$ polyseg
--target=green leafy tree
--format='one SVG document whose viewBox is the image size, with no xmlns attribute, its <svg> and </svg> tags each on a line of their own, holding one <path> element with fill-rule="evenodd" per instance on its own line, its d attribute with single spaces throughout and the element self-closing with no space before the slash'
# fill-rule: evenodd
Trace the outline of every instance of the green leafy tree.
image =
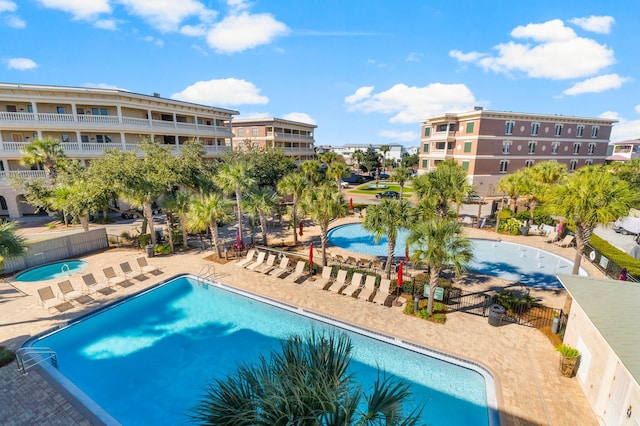
<svg viewBox="0 0 640 426">
<path fill-rule="evenodd" d="M 378 155 L 373 148 L 374 147 L 369 146 L 367 150 L 363 152 L 363 158 L 360 164 L 363 171 L 371 173 L 373 171 L 375 171 L 381 167 L 380 159 Z"/>
<path fill-rule="evenodd" d="M 620 179 L 627 182 L 631 188 L 640 188 L 640 158 L 634 158 L 625 162 L 613 162 L 607 165 L 606 169 L 611 171 Z M 640 205 L 636 204 L 635 203 L 634 208 L 640 208 Z"/>
<path fill-rule="evenodd" d="M 218 175 L 214 178 L 217 184 L 226 194 L 235 194 L 236 200 L 236 208 L 238 228 L 238 232 L 241 238 L 243 234 L 242 224 L 243 218 L 242 204 L 243 196 L 253 190 L 255 186 L 255 180 L 252 176 L 250 167 L 243 161 L 229 161 L 229 158 L 226 158 L 226 162 L 219 171 Z"/>
<path fill-rule="evenodd" d="M 414 153 L 416 154 L 408 155 L 404 155 L 401 160 L 401 165 L 407 168 L 413 168 L 418 166 L 419 162 L 419 157 L 418 153 Z"/>
<path fill-rule="evenodd" d="M 20 257 L 26 252 L 27 248 L 25 239 L 17 234 L 17 226 L 16 222 L 4 222 L 0 224 L 0 270 L 4 270 L 5 266 L 5 259 Z"/>
<path fill-rule="evenodd" d="M 186 222 L 191 202 L 193 198 L 191 193 L 183 190 L 179 190 L 166 195 L 160 199 L 160 205 L 165 213 L 167 218 L 167 223 L 169 238 L 169 243 L 173 253 L 174 249 L 173 231 L 175 226 L 175 217 L 177 216 L 180 225 L 182 236 L 182 244 L 184 248 L 188 248 L 188 239 Z"/>
<path fill-rule="evenodd" d="M 434 211 L 439 218 L 446 218 L 449 212 L 449 204 L 452 202 L 460 203 L 465 196 L 469 194 L 472 190 L 466 178 L 466 171 L 453 160 L 447 160 L 438 164 L 437 167 L 429 172 L 415 178 L 412 183 L 413 189 L 417 194 L 422 208 L 424 212 Z"/>
<path fill-rule="evenodd" d="M 321 231 L 322 257 L 322 265 L 326 267 L 326 250 L 328 239 L 329 226 L 332 220 L 346 216 L 347 212 L 347 207 L 344 202 L 344 199 L 340 191 L 331 185 L 325 184 L 318 187 L 311 187 L 307 193 L 303 202 L 303 208 L 320 227 Z"/>
<path fill-rule="evenodd" d="M 402 406 L 410 401 L 411 394 L 408 385 L 380 373 L 369 394 L 365 393 L 350 370 L 351 356 L 353 345 L 345 334 L 312 333 L 306 336 L 294 335 L 282 342 L 280 351 L 273 350 L 268 357 L 264 356 L 254 365 L 242 365 L 236 372 L 224 379 L 218 379 L 207 387 L 205 395 L 191 411 L 192 418 L 197 424 L 227 426 L 316 425 L 415 425 L 419 422 L 420 410 L 405 414 Z"/>
<path fill-rule="evenodd" d="M 638 202 L 639 197 L 636 189 L 632 190 L 626 182 L 607 172 L 604 166 L 586 166 L 581 168 L 566 179 L 562 185 L 555 185 L 548 199 L 543 206 L 549 214 L 563 217 L 575 227 L 576 251 L 572 273 L 578 274 L 585 246 L 597 225 L 605 225 L 628 215 L 631 206 Z"/>
<path fill-rule="evenodd" d="M 278 186 L 278 192 L 282 195 L 292 195 L 291 218 L 292 219 L 294 243 L 296 246 L 298 243 L 298 239 L 296 231 L 298 224 L 298 209 L 303 196 L 310 186 L 309 180 L 302 174 L 298 172 L 293 172 L 283 177 Z"/>
<path fill-rule="evenodd" d="M 244 200 L 244 208 L 255 217 L 258 217 L 260 222 L 262 235 L 262 245 L 266 246 L 268 245 L 267 232 L 267 215 L 272 214 L 278 208 L 278 197 L 273 191 L 267 188 L 263 188 L 254 191 L 247 195 Z"/>
<path fill-rule="evenodd" d="M 61 144 L 58 140 L 49 137 L 41 139 L 35 139 L 29 144 L 24 147 L 23 154 L 21 162 L 26 165 L 31 166 L 35 165 L 42 166 L 45 172 L 46 177 L 53 180 L 57 178 L 59 168 L 66 157 Z"/>
<path fill-rule="evenodd" d="M 394 169 L 391 178 L 392 181 L 397 182 L 400 186 L 400 198 L 404 197 L 403 196 L 403 192 L 406 182 L 410 180 L 412 176 L 412 174 L 410 170 L 402 166 Z"/>
<path fill-rule="evenodd" d="M 214 191 L 215 187 L 213 180 L 216 170 L 216 166 L 214 162 L 209 161 L 205 158 L 206 152 L 202 144 L 193 140 L 190 140 L 180 146 L 180 153 L 177 161 L 175 162 L 176 184 L 189 189 L 194 192 L 207 193 Z"/>
<path fill-rule="evenodd" d="M 187 216 L 187 229 L 196 233 L 201 232 L 209 228 L 211 234 L 218 258 L 222 258 L 222 250 L 218 230 L 218 223 L 225 223 L 231 218 L 231 210 L 228 203 L 220 193 L 211 193 L 194 198 Z"/>
<path fill-rule="evenodd" d="M 283 149 L 279 148 L 249 148 L 243 155 L 249 167 L 250 175 L 254 181 L 256 187 L 261 188 L 270 188 L 275 190 L 279 181 L 286 175 L 296 170 L 297 166 L 292 158 L 285 155 Z"/>
<path fill-rule="evenodd" d="M 388 240 L 388 253 L 386 265 L 386 271 L 387 277 L 390 277 L 392 263 L 397 237 L 399 230 L 403 228 L 408 229 L 415 224 L 418 218 L 417 212 L 407 200 L 401 200 L 383 199 L 378 205 L 369 205 L 363 224 L 363 228 L 373 233 L 376 243 L 385 235 Z"/>
<path fill-rule="evenodd" d="M 429 314 L 433 314 L 433 303 L 436 289 L 442 269 L 447 265 L 453 265 L 457 273 L 463 272 L 466 264 L 473 259 L 473 251 L 470 241 L 463 236 L 462 227 L 454 220 L 449 218 L 443 219 L 434 217 L 418 224 L 412 231 L 408 239 L 409 244 L 415 247 L 411 260 L 416 264 L 421 262 L 427 264 L 430 269 L 430 294 L 427 309 Z"/>
</svg>

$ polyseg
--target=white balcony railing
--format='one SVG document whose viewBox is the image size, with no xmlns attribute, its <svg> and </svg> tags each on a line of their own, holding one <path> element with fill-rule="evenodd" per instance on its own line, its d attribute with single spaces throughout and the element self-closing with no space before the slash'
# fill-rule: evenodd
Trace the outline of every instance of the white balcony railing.
<svg viewBox="0 0 640 426">
<path fill-rule="evenodd" d="M 46 177 L 44 170 L 19 170 L 15 171 L 0 171 L 0 180 L 5 180 L 3 181 L 9 180 L 13 178 L 25 178 L 29 179 L 44 178 Z"/>
</svg>

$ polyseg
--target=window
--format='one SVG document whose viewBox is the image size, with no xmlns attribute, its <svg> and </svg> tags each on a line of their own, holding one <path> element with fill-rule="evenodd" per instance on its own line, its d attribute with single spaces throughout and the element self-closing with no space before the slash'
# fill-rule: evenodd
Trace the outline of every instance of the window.
<svg viewBox="0 0 640 426">
<path fill-rule="evenodd" d="M 531 126 L 531 134 L 532 136 L 536 136 L 539 134 L 539 130 L 540 124 L 538 123 L 532 123 Z"/>
<path fill-rule="evenodd" d="M 462 168 L 464 171 L 468 171 L 469 169 L 469 163 L 471 162 L 467 161 L 462 161 Z"/>
<path fill-rule="evenodd" d="M 429 144 L 427 143 L 426 142 L 423 146 L 423 152 L 428 153 L 429 151 Z"/>
<path fill-rule="evenodd" d="M 64 106 L 57 106 L 56 109 L 57 113 L 60 114 L 65 114 L 65 110 Z"/>
<path fill-rule="evenodd" d="M 557 155 L 559 147 L 559 142 L 552 142 L 551 147 L 551 154 L 553 155 Z"/>
<path fill-rule="evenodd" d="M 510 149 L 512 144 L 512 141 L 503 141 L 503 148 L 502 153 L 504 154 L 508 154 L 510 153 Z"/>
<path fill-rule="evenodd" d="M 446 143 L 444 142 L 436 142 L 436 149 L 439 150 L 444 150 L 446 146 Z"/>
<path fill-rule="evenodd" d="M 580 148 L 581 143 L 574 143 L 573 146 L 573 154 L 579 154 Z"/>
<path fill-rule="evenodd" d="M 244 128 L 238 128 L 238 137 L 244 137 Z"/>
<path fill-rule="evenodd" d="M 561 136 L 562 132 L 563 125 L 561 124 L 556 124 L 555 126 L 555 130 L 554 135 L 557 136 Z"/>
<path fill-rule="evenodd" d="M 107 114 L 108 116 L 108 112 L 106 108 L 101 108 L 100 111 L 100 115 L 106 116 Z"/>
<path fill-rule="evenodd" d="M 30 103 L 28 106 L 27 104 L 27 112 L 32 113 L 33 113 L 33 107 Z"/>
<path fill-rule="evenodd" d="M 14 105 L 7 105 L 6 107 L 6 111 L 9 112 L 17 112 L 17 107 Z"/>
<path fill-rule="evenodd" d="M 578 160 L 571 160 L 569 166 L 569 171 L 575 171 L 576 169 L 577 164 Z"/>
<path fill-rule="evenodd" d="M 472 146 L 472 142 L 470 141 L 468 141 L 464 143 L 464 152 L 466 153 L 470 153 L 471 151 Z"/>
<path fill-rule="evenodd" d="M 427 168 L 428 166 L 428 160 L 424 159 L 422 161 L 422 168 Z"/>
<path fill-rule="evenodd" d="M 450 125 L 449 123 L 449 131 L 455 131 L 455 126 L 452 122 Z"/>
<path fill-rule="evenodd" d="M 99 115 L 99 109 L 97 108 L 92 108 L 92 115 Z"/>
<path fill-rule="evenodd" d="M 81 135 L 81 142 L 84 143 L 89 143 L 89 136 L 87 135 Z"/>
<path fill-rule="evenodd" d="M 583 136 L 584 126 L 582 125 L 578 125 L 576 129 L 576 137 L 581 137 Z"/>
<path fill-rule="evenodd" d="M 424 135 L 425 137 L 429 137 L 430 135 L 430 127 L 425 127 L 424 131 Z"/>
<path fill-rule="evenodd" d="M 66 143 L 70 142 L 70 138 L 69 134 L 62 134 L 61 137 L 61 141 L 62 143 Z"/>
<path fill-rule="evenodd" d="M 501 160 L 500 163 L 500 173 L 507 173 L 508 166 L 509 162 L 508 160 Z"/>
<path fill-rule="evenodd" d="M 585 160 L 585 166 L 593 165 L 593 160 L 589 159 Z"/>
<path fill-rule="evenodd" d="M 535 161 L 536 160 L 525 160 L 525 167 L 528 168 L 532 167 Z"/>
<path fill-rule="evenodd" d="M 257 137 L 258 135 L 258 128 L 252 128 L 252 135 L 253 137 Z"/>
<path fill-rule="evenodd" d="M 530 154 L 534 154 L 536 148 L 537 142 L 533 141 L 529 141 L 528 144 L 528 153 Z"/>
<path fill-rule="evenodd" d="M 111 143 L 112 141 L 112 139 L 110 135 L 104 135 L 105 139 L 105 143 Z"/>
<path fill-rule="evenodd" d="M 440 133 L 441 132 L 447 131 L 447 125 L 445 124 L 441 125 L 438 125 L 437 129 Z"/>
<path fill-rule="evenodd" d="M 598 126 L 593 126 L 592 129 L 591 133 L 591 137 L 593 138 L 597 137 L 598 133 Z"/>
<path fill-rule="evenodd" d="M 453 150 L 455 147 L 455 142 L 448 142 L 447 145 L 447 149 L 449 150 Z"/>
<path fill-rule="evenodd" d="M 99 143 L 104 143 L 104 140 L 103 135 L 99 134 L 97 134 L 96 137 L 96 142 Z"/>
<path fill-rule="evenodd" d="M 588 149 L 587 154 L 589 155 L 593 155 L 595 151 L 596 144 L 594 143 L 589 143 L 588 145 Z"/>
<path fill-rule="evenodd" d="M 473 133 L 474 129 L 474 122 L 468 122 L 466 125 L 466 133 Z"/>
<path fill-rule="evenodd" d="M 507 121 L 505 124 L 505 134 L 507 135 L 511 135 L 513 132 L 514 124 L 516 124 L 512 121 Z"/>
<path fill-rule="evenodd" d="M 203 123 L 203 122 L 202 118 L 198 118 L 197 120 L 197 124 L 200 125 L 204 124 Z"/>
</svg>

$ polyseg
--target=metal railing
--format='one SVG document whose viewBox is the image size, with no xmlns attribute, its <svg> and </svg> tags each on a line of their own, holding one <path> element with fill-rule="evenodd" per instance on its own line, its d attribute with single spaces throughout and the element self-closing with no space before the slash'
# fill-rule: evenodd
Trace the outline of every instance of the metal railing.
<svg viewBox="0 0 640 426">
<path fill-rule="evenodd" d="M 56 369 L 58 366 L 57 353 L 50 348 L 32 347 L 22 348 L 17 350 L 15 355 L 18 366 L 18 370 L 27 375 L 27 370 L 48 360 Z"/>
</svg>

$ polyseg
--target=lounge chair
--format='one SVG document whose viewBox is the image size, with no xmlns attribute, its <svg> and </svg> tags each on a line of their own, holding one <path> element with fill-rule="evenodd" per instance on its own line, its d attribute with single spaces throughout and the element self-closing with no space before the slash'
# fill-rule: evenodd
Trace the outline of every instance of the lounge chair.
<svg viewBox="0 0 640 426">
<path fill-rule="evenodd" d="M 377 291 L 373 300 L 373 303 L 379 303 L 384 305 L 386 301 L 389 296 L 391 287 L 391 281 L 388 279 L 383 279 L 380 281 L 380 285 Z"/>
<path fill-rule="evenodd" d="M 324 266 L 322 272 L 321 277 L 317 279 L 314 283 L 314 287 L 315 286 L 320 289 L 324 289 L 331 281 L 332 280 L 331 275 L 333 267 L 329 266 Z"/>
<path fill-rule="evenodd" d="M 253 262 L 253 258 L 255 254 L 256 250 L 252 249 L 247 252 L 246 258 L 240 261 L 236 262 L 237 267 L 238 266 L 243 267 Z"/>
<path fill-rule="evenodd" d="M 141 272 L 133 270 L 128 262 L 122 262 L 124 263 L 120 263 L 120 267 L 126 279 L 138 279 L 144 277 L 144 276 Z"/>
<path fill-rule="evenodd" d="M 342 255 L 336 254 L 335 256 L 335 260 L 340 264 L 342 264 L 346 263 L 346 259 Z"/>
<path fill-rule="evenodd" d="M 557 245 L 561 247 L 568 247 L 572 245 L 573 245 L 574 239 L 575 237 L 571 235 L 568 235 L 562 240 L 554 243 Z"/>
<path fill-rule="evenodd" d="M 284 256 L 281 260 L 279 266 L 269 272 L 269 275 L 278 277 L 279 278 L 290 270 L 289 265 L 290 260 L 288 257 Z"/>
<path fill-rule="evenodd" d="M 333 292 L 340 293 L 340 290 L 346 285 L 347 271 L 341 268 L 338 272 L 336 279 L 333 283 L 327 290 Z"/>
<path fill-rule="evenodd" d="M 364 287 L 358 295 L 358 300 L 367 300 L 368 302 L 375 290 L 375 284 L 377 276 L 373 275 L 367 275 L 365 281 Z"/>
<path fill-rule="evenodd" d="M 157 273 L 161 273 L 161 271 L 157 268 L 155 266 L 149 265 L 145 257 L 140 257 L 136 259 L 138 265 L 142 273 L 146 273 L 144 274 L 150 273 L 155 275 Z"/>
<path fill-rule="evenodd" d="M 96 281 L 92 273 L 90 273 L 82 276 L 83 281 L 89 292 L 102 292 L 102 291 L 110 288 L 109 283 L 100 283 Z"/>
<path fill-rule="evenodd" d="M 547 243 L 551 243 L 555 242 L 558 238 L 558 233 L 555 231 L 551 231 L 545 240 L 543 241 Z"/>
<path fill-rule="evenodd" d="M 340 293 L 343 295 L 347 295 L 353 297 L 356 291 L 360 288 L 362 281 L 363 274 L 359 272 L 357 272 L 353 274 L 350 284 Z"/>
<path fill-rule="evenodd" d="M 69 280 L 56 283 L 62 295 L 64 301 L 71 301 L 76 300 L 85 296 L 83 293 L 75 289 L 72 284 Z"/>
<path fill-rule="evenodd" d="M 122 287 L 126 287 L 133 284 L 126 279 L 117 275 L 112 267 L 108 267 L 103 269 L 103 274 L 104 272 L 105 277 L 110 285 L 121 285 Z"/>
<path fill-rule="evenodd" d="M 277 256 L 276 254 L 269 254 L 266 261 L 263 265 L 261 265 L 254 269 L 254 271 L 261 273 L 267 273 L 276 268 L 275 263 Z"/>
<path fill-rule="evenodd" d="M 52 308 L 59 308 L 66 304 L 65 300 L 59 299 L 55 296 L 53 291 L 50 286 L 46 286 L 37 290 L 39 297 L 40 301 L 45 309 L 49 310 Z"/>
<path fill-rule="evenodd" d="M 261 250 L 258 254 L 256 261 L 246 266 L 246 269 L 250 270 L 254 270 L 255 269 L 259 266 L 263 264 L 264 261 L 266 256 L 266 252 L 262 251 Z"/>
<path fill-rule="evenodd" d="M 304 268 L 305 270 L 306 262 L 302 260 L 301 260 L 297 262 L 295 270 L 288 276 L 285 278 L 290 281 L 294 281 L 294 282 L 301 278 L 305 273 Z"/>
<path fill-rule="evenodd" d="M 378 260 L 374 260 L 372 263 L 372 268 L 373 266 L 374 270 L 378 270 L 382 272 L 384 268 L 384 265 L 382 261 Z"/>
<path fill-rule="evenodd" d="M 348 256 L 346 259 L 345 263 L 350 264 L 348 265 L 356 266 L 357 264 L 357 260 L 352 256 Z"/>
</svg>

